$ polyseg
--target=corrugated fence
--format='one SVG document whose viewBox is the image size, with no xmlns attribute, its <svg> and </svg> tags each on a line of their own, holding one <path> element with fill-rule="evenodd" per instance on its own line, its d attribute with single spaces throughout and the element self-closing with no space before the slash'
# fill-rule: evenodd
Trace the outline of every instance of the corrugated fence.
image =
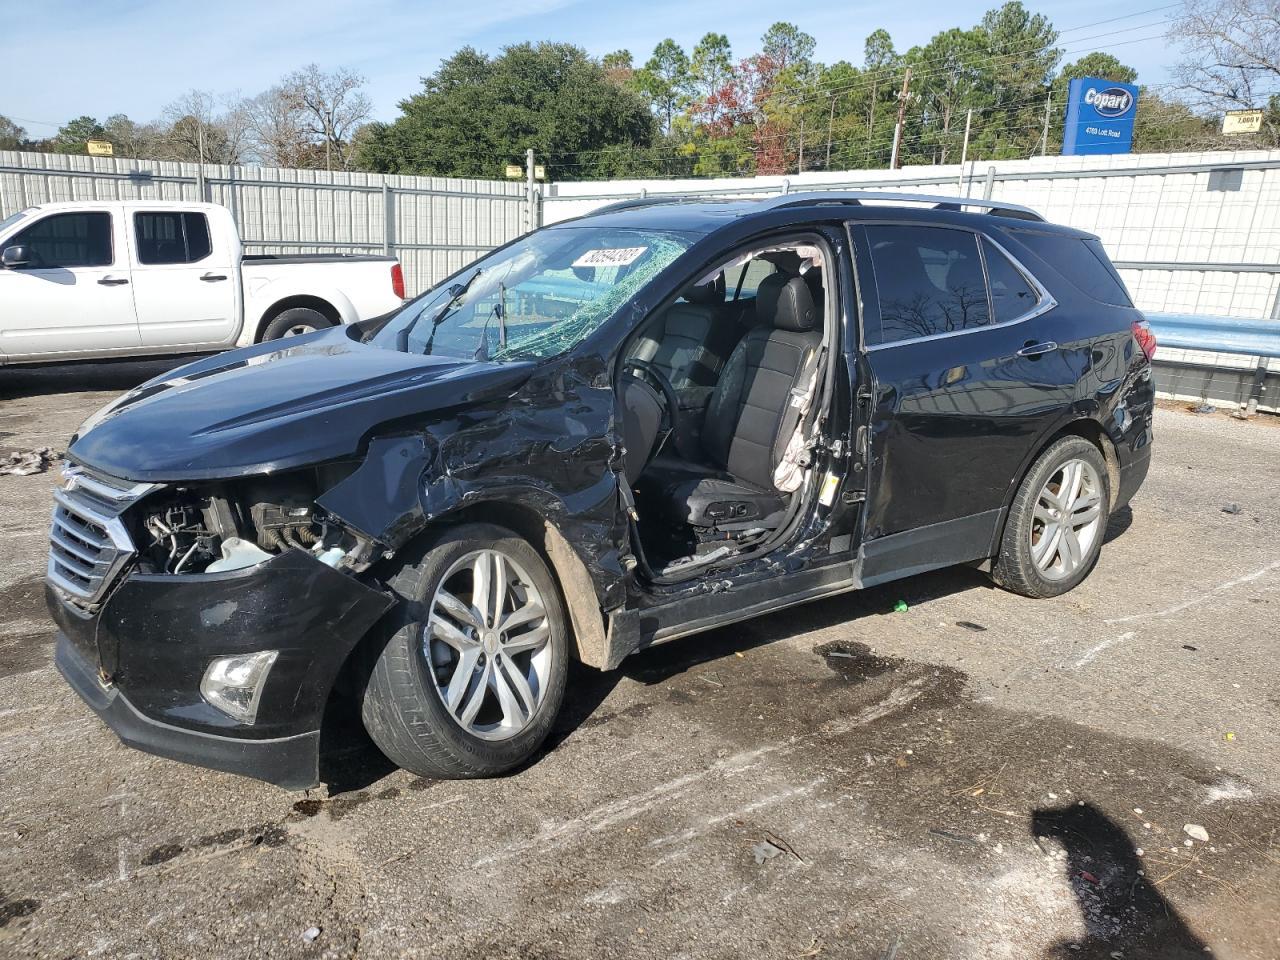
<svg viewBox="0 0 1280 960">
<path fill-rule="evenodd" d="M 524 184 L 511 182 L 215 165 L 0 151 L 0 218 L 37 203 L 66 200 L 157 199 L 211 200 L 232 210 L 248 253 L 392 253 L 403 262 L 408 291 L 414 295 L 484 252 L 526 231 L 528 214 Z"/>
</svg>

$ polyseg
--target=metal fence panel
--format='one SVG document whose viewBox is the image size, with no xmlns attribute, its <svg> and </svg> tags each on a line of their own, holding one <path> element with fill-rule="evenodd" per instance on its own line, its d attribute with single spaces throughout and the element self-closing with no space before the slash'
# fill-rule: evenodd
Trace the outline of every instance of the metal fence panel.
<svg viewBox="0 0 1280 960">
<path fill-rule="evenodd" d="M 524 233 L 526 198 L 523 183 L 516 182 L 251 167 L 0 151 L 0 218 L 37 203 L 65 200 L 173 199 L 196 201 L 203 198 L 231 209 L 248 253 L 390 253 L 401 258 L 408 294 L 413 295 L 465 265 L 479 254 Z"/>
</svg>

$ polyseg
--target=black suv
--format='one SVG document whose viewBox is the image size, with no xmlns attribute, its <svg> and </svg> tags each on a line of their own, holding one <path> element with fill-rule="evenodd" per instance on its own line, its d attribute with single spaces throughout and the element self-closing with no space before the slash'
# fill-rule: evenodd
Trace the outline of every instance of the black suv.
<svg viewBox="0 0 1280 960">
<path fill-rule="evenodd" d="M 70 685 L 131 746 L 299 789 L 317 783 L 321 721 L 336 689 L 353 692 L 371 737 L 396 764 L 433 778 L 500 774 L 529 759 L 545 738 L 563 701 L 570 659 L 609 671 L 636 650 L 794 604 L 953 564 L 980 564 L 1002 586 L 1032 598 L 1055 597 L 1080 583 L 1098 560 L 1108 516 L 1133 496 L 1150 464 L 1153 338 L 1097 239 L 1009 204 L 910 195 L 827 193 L 715 202 L 638 200 L 536 231 L 486 255 L 388 317 L 206 358 L 137 387 L 88 420 L 73 439 L 52 525 L 47 600 L 60 629 L 56 662 Z"/>
</svg>

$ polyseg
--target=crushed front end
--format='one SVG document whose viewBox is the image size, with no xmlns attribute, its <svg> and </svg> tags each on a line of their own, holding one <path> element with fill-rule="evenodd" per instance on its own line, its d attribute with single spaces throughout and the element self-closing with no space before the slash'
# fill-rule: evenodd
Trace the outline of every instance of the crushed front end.
<svg viewBox="0 0 1280 960">
<path fill-rule="evenodd" d="M 65 485 L 56 492 L 46 584 L 47 602 L 59 629 L 55 662 L 66 680 L 125 743 L 149 752 L 298 789 L 318 783 L 320 727 L 330 690 L 353 647 L 394 601 L 361 577 L 377 554 L 374 544 L 316 508 L 315 496 L 347 475 L 354 465 L 336 464 L 279 474 L 200 484 L 131 483 L 76 465 L 65 471 Z"/>
</svg>

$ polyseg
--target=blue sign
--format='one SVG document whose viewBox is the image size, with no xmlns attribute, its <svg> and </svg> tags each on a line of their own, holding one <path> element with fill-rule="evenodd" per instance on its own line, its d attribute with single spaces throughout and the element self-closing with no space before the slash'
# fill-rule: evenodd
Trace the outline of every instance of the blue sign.
<svg viewBox="0 0 1280 960">
<path fill-rule="evenodd" d="M 1073 155 L 1129 153 L 1131 149 L 1138 97 L 1138 89 L 1135 85 L 1093 78 L 1083 78 L 1070 80 L 1067 114 L 1065 122 L 1062 155 Z"/>
</svg>

